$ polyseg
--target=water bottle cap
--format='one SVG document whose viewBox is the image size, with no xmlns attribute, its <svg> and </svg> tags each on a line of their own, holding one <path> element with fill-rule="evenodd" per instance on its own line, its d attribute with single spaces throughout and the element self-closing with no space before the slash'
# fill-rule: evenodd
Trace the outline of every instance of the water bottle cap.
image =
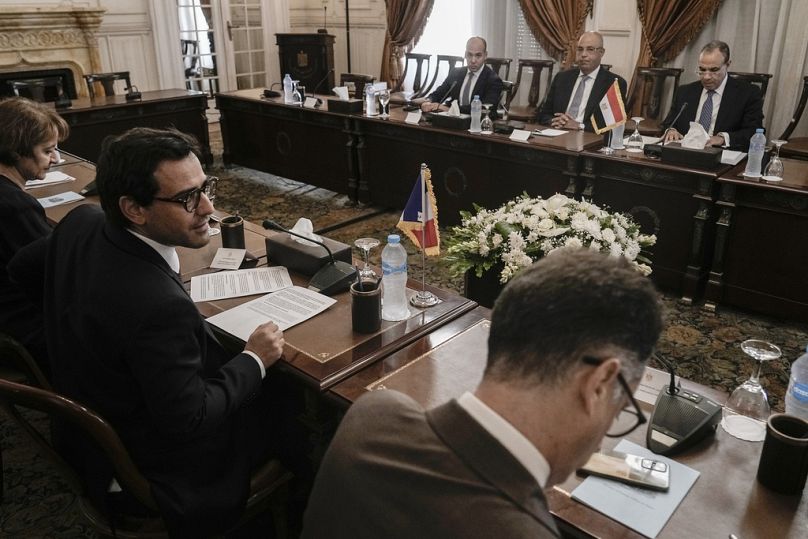
<svg viewBox="0 0 808 539">
<path fill-rule="evenodd" d="M 400 236 L 397 234 L 389 234 L 387 238 L 387 242 L 391 244 L 396 244 L 400 243 Z"/>
<path fill-rule="evenodd" d="M 475 100 L 479 100 L 479 95 L 474 95 L 473 99 Z"/>
<path fill-rule="evenodd" d="M 763 133 L 764 131 L 764 129 L 762 128 L 757 128 L 755 132 L 758 133 Z"/>
</svg>

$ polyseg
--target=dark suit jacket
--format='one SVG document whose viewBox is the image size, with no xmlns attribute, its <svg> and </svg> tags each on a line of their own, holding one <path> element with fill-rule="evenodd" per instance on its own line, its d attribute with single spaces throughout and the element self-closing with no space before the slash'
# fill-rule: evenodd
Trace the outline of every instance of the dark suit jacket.
<svg viewBox="0 0 808 539">
<path fill-rule="evenodd" d="M 538 124 L 549 125 L 555 113 L 565 113 L 576 81 L 580 75 L 580 70 L 576 68 L 560 72 L 553 79 L 546 98 L 538 110 Z M 595 109 L 616 78 L 625 103 L 627 91 L 626 81 L 621 77 L 601 67 L 593 84 L 584 112 L 584 130 L 594 132 L 590 119 Z"/>
<path fill-rule="evenodd" d="M 383 390 L 364 396 L 355 403 L 344 418 L 319 470 L 304 518 L 303 538 L 431 538 L 446 537 L 491 538 L 547 538 L 559 536 L 542 491 L 533 477 L 504 447 L 453 401 L 426 413 L 409 397 L 390 390 Z"/>
<path fill-rule="evenodd" d="M 745 81 L 740 81 L 730 77 L 727 81 L 716 119 L 714 134 L 725 132 L 729 134 L 730 142 L 730 149 L 740 151 L 748 151 L 750 137 L 755 134 L 755 129 L 763 127 L 763 100 L 758 87 Z M 675 100 L 668 115 L 662 124 L 663 129 L 669 127 L 683 105 L 687 104 L 673 127 L 683 135 L 688 132 L 690 122 L 697 121 L 696 116 L 703 86 L 697 81 L 678 88 Z"/>
<path fill-rule="evenodd" d="M 114 426 L 142 473 L 149 479 L 155 497 L 170 527 L 190 536 L 229 527 L 241 513 L 249 490 L 250 466 L 240 435 L 244 426 L 244 405 L 262 386 L 260 370 L 255 360 L 244 353 L 230 359 L 211 334 L 179 279 L 157 252 L 127 231 L 107 223 L 99 206 L 80 206 L 65 217 L 48 239 L 30 244 L 8 268 L 25 283 L 25 271 L 35 275 L 38 269 L 24 267 L 45 259 L 44 307 L 48 346 L 51 351 L 55 389 L 97 411 Z M 82 469 L 94 498 L 103 500 L 113 472 L 83 437 L 62 426 L 57 431 L 58 442 L 67 457 Z"/>
<path fill-rule="evenodd" d="M 475 85 L 470 93 L 470 100 L 472 100 L 474 95 L 478 95 L 482 103 L 495 105 L 499 103 L 503 86 L 502 80 L 489 66 L 484 65 Z M 460 100 L 460 94 L 464 79 L 467 77 L 468 71 L 466 67 L 453 68 L 440 86 L 428 96 L 429 100 L 435 102 L 445 100 L 445 96 L 451 97 L 454 100 Z M 461 113 L 469 113 L 470 109 L 470 105 L 460 106 Z M 452 88 L 452 82 L 456 84 Z"/>
</svg>

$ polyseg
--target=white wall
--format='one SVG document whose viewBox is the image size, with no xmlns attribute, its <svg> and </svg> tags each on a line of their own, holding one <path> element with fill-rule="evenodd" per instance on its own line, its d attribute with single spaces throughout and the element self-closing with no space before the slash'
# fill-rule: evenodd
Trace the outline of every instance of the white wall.
<svg viewBox="0 0 808 539">
<path fill-rule="evenodd" d="M 155 50 L 155 41 L 151 26 L 148 0 L 99 0 L 97 4 L 107 10 L 99 31 L 98 40 L 101 60 L 104 71 L 129 71 L 132 84 L 142 91 L 160 89 L 160 82 L 158 76 L 158 61 Z"/>
</svg>

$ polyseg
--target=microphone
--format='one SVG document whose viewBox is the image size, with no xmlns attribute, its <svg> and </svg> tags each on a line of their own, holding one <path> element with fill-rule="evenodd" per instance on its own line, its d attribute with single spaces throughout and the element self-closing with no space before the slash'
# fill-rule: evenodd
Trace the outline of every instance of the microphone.
<svg viewBox="0 0 808 539">
<path fill-rule="evenodd" d="M 444 95 L 441 100 L 438 101 L 439 104 L 443 104 L 445 100 L 449 97 L 449 95 L 457 84 L 457 80 L 453 81 L 448 90 Z"/>
<path fill-rule="evenodd" d="M 311 92 L 312 94 L 316 94 L 318 90 L 318 89 L 328 78 L 331 73 L 334 72 L 335 68 L 330 68 L 322 79 L 316 84 Z"/>
<path fill-rule="evenodd" d="M 335 260 L 332 252 L 324 242 L 314 240 L 290 230 L 284 228 L 270 219 L 263 220 L 263 227 L 266 229 L 284 232 L 316 244 L 324 248 L 327 252 L 329 256 L 329 261 L 318 270 L 309 282 L 308 288 L 328 296 L 347 290 L 351 283 L 356 280 L 356 268 L 352 265 L 339 260 Z"/>
<path fill-rule="evenodd" d="M 668 128 L 665 129 L 662 136 L 662 145 L 665 146 L 665 138 L 669 130 L 673 128 L 673 126 L 678 120 L 689 103 L 684 102 L 676 115 Z"/>
<path fill-rule="evenodd" d="M 722 407 L 716 402 L 693 391 L 681 389 L 676 383 L 674 367 L 666 360 L 659 356 L 653 356 L 665 365 L 670 374 L 670 383 L 659 392 L 646 434 L 646 446 L 655 453 L 665 455 L 675 454 L 693 445 L 709 435 L 714 433 L 722 415 Z"/>
</svg>

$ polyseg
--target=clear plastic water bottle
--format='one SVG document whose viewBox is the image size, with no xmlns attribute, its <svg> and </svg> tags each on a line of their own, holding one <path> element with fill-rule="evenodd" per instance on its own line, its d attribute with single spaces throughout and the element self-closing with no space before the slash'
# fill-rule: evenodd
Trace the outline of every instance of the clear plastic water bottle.
<svg viewBox="0 0 808 539">
<path fill-rule="evenodd" d="M 284 77 L 283 81 L 284 103 L 288 104 L 292 103 L 293 99 L 293 85 L 291 77 L 288 73 Z"/>
<path fill-rule="evenodd" d="M 471 114 L 471 121 L 470 132 L 475 133 L 481 132 L 481 118 L 482 104 L 480 100 L 478 95 L 475 95 L 472 102 L 470 106 Z"/>
<path fill-rule="evenodd" d="M 761 177 L 761 166 L 766 144 L 766 139 L 763 128 L 757 128 L 755 134 L 751 137 L 748 154 L 746 167 L 744 175 L 750 177 Z"/>
<path fill-rule="evenodd" d="M 366 116 L 374 116 L 378 115 L 377 104 L 377 94 L 371 85 L 365 85 L 365 100 Z"/>
<path fill-rule="evenodd" d="M 407 271 L 407 254 L 400 242 L 400 236 L 396 234 L 389 234 L 387 240 L 387 244 L 382 251 L 381 257 L 383 274 L 382 285 L 382 319 L 388 321 L 396 321 L 403 320 L 409 317 L 409 311 L 406 293 Z"/>
<path fill-rule="evenodd" d="M 785 398 L 785 409 L 786 413 L 808 420 L 808 348 L 804 354 L 803 354 L 792 364 L 789 384 Z"/>
</svg>

